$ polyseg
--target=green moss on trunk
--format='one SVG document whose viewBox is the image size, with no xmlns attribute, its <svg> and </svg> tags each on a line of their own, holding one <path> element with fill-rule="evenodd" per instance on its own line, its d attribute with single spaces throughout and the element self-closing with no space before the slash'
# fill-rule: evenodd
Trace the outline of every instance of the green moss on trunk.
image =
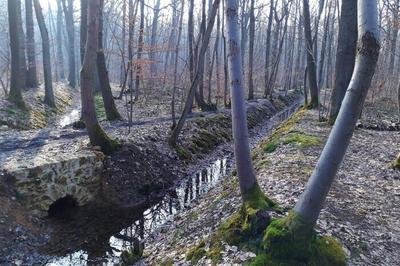
<svg viewBox="0 0 400 266">
<path fill-rule="evenodd" d="M 229 219 L 220 226 L 219 231 L 221 238 L 229 244 L 241 246 L 244 245 L 257 245 L 261 240 L 262 233 L 270 222 L 269 211 L 276 210 L 280 210 L 276 203 L 270 199 L 263 193 L 258 184 L 255 185 L 255 186 L 243 195 L 243 203 L 239 211 L 231 216 Z"/>
<path fill-rule="evenodd" d="M 98 123 L 94 126 L 93 132 L 94 133 L 90 135 L 90 140 L 92 145 L 95 146 L 100 146 L 103 153 L 107 154 L 108 155 L 118 149 L 121 145 L 117 140 L 113 139 L 110 138 L 100 126 Z"/>
<path fill-rule="evenodd" d="M 335 239 L 331 237 L 321 237 L 316 235 L 312 225 L 308 223 L 300 216 L 294 212 L 290 212 L 286 217 L 272 221 L 265 231 L 262 245 L 264 250 L 261 256 L 254 261 L 257 266 L 261 261 L 265 261 L 264 265 L 326 265 L 337 266 L 346 265 L 346 256 L 339 242 Z"/>
</svg>

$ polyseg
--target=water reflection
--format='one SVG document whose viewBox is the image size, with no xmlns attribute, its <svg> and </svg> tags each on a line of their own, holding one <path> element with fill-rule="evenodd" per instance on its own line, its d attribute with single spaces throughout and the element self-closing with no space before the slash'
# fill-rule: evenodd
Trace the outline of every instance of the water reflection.
<svg viewBox="0 0 400 266">
<path fill-rule="evenodd" d="M 128 250 L 137 249 L 144 245 L 145 238 L 152 232 L 170 220 L 183 209 L 188 208 L 202 195 L 206 193 L 222 179 L 225 177 L 230 165 L 227 158 L 223 158 L 215 161 L 211 165 L 197 172 L 192 176 L 182 181 L 180 185 L 155 204 L 150 207 L 139 210 L 134 210 L 133 218 L 130 223 L 131 225 L 127 227 L 123 221 L 117 220 L 111 226 L 117 226 L 117 230 L 113 229 L 100 227 L 95 230 L 104 230 L 107 232 L 98 232 L 95 238 L 91 237 L 89 241 L 97 241 L 87 247 L 58 258 L 52 260 L 46 264 L 54 266 L 63 265 L 112 265 L 119 262 L 119 258 L 123 250 Z M 97 224 L 108 224 L 110 221 L 104 216 L 105 221 L 97 221 Z M 93 227 L 87 230 L 93 232 Z M 114 231 L 111 234 L 107 234 L 108 231 Z M 71 251 L 75 248 L 70 247 Z"/>
</svg>

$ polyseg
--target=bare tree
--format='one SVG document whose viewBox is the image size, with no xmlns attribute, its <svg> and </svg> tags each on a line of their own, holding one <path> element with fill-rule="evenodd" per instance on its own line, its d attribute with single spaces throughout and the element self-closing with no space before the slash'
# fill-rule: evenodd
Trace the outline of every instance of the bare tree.
<svg viewBox="0 0 400 266">
<path fill-rule="evenodd" d="M 38 86 L 36 66 L 35 45 L 34 30 L 33 11 L 32 0 L 25 0 L 26 27 L 26 50 L 28 63 L 27 66 L 27 75 L 26 86 L 29 88 L 33 88 Z"/>
<path fill-rule="evenodd" d="M 24 41 L 20 37 L 18 26 L 19 21 L 18 18 L 18 12 L 21 10 L 17 7 L 20 5 L 19 0 L 8 0 L 8 9 L 9 31 L 10 39 L 11 61 L 11 81 L 8 99 L 13 102 L 19 107 L 24 108 L 25 106 L 22 96 L 21 91 L 24 86 L 24 80 L 20 78 L 20 72 L 21 68 L 20 65 L 21 61 L 20 56 L 20 42 Z"/>
<path fill-rule="evenodd" d="M 182 114 L 176 126 L 173 130 L 169 139 L 170 146 L 176 146 L 177 139 L 184 125 L 187 116 L 192 106 L 193 100 L 195 95 L 195 91 L 197 87 L 203 78 L 201 67 L 204 65 L 205 58 L 205 54 L 208 47 L 209 42 L 215 21 L 216 16 L 220 2 L 220 0 L 215 0 L 213 4 L 211 13 L 209 16 L 208 24 L 205 32 L 203 41 L 202 41 L 197 63 L 196 73 L 190 87 Z"/>
<path fill-rule="evenodd" d="M 361 112 L 375 69 L 378 59 L 380 47 L 379 40 L 379 30 L 377 22 L 377 5 L 376 0 L 364 0 L 358 2 L 358 19 L 359 41 L 355 70 L 349 85 L 335 124 L 330 134 L 313 173 L 307 183 L 306 188 L 296 205 L 292 213 L 279 222 L 274 222 L 267 228 L 264 240 L 264 247 L 274 256 L 283 259 L 303 260 L 307 258 L 313 234 L 313 230 L 330 188 L 343 159 L 355 128 L 355 125 Z M 288 246 L 293 247 L 286 252 L 281 249 Z M 277 229 L 280 233 L 276 235 Z"/>
<path fill-rule="evenodd" d="M 62 2 L 65 19 L 68 38 L 68 56 L 69 62 L 68 67 L 69 65 L 68 74 L 68 81 L 70 86 L 74 88 L 76 85 L 76 73 L 75 50 L 75 38 L 74 19 L 73 15 L 74 11 L 73 6 L 73 0 L 61 0 Z"/>
<path fill-rule="evenodd" d="M 121 116 L 118 111 L 115 104 L 110 84 L 109 77 L 107 69 L 105 56 L 103 48 L 103 14 L 104 0 L 100 0 L 100 4 L 99 25 L 98 40 L 97 63 L 97 68 L 100 84 L 104 106 L 106 113 L 107 120 L 113 121 L 116 120 L 120 120 Z"/>
<path fill-rule="evenodd" d="M 103 152 L 107 154 L 111 153 L 116 149 L 118 145 L 116 141 L 109 138 L 98 122 L 96 115 L 93 90 L 95 83 L 94 78 L 98 45 L 99 21 L 99 15 L 102 10 L 100 10 L 101 5 L 100 0 L 90 0 L 88 3 L 88 17 L 87 38 L 83 63 L 81 70 L 81 88 L 82 110 L 82 114 L 88 133 L 90 141 L 93 146 L 100 146 Z"/>
<path fill-rule="evenodd" d="M 311 100 L 309 104 L 309 108 L 317 108 L 319 105 L 319 92 L 317 83 L 316 70 L 316 64 L 314 55 L 313 50 L 313 42 L 311 33 L 310 10 L 309 4 L 309 0 L 303 0 L 304 32 L 305 37 L 306 41 L 307 63 L 308 73 L 308 81 L 309 83 Z"/>
<path fill-rule="evenodd" d="M 50 51 L 50 44 L 48 31 L 46 27 L 44 17 L 42 11 L 42 9 L 40 5 L 39 0 L 34 0 L 34 6 L 37 19 L 42 39 L 42 43 L 43 65 L 44 74 L 45 88 L 45 98 L 44 102 L 51 107 L 55 107 L 55 102 L 53 90 L 52 79 L 51 63 L 50 56 L 51 58 Z"/>
<path fill-rule="evenodd" d="M 341 107 L 342 101 L 354 70 L 357 41 L 357 2 L 350 0 L 342 0 L 341 15 L 339 23 L 339 30 L 337 51 L 336 55 L 335 74 L 334 87 L 332 92 L 329 119 L 330 123 L 334 123 Z"/>
</svg>

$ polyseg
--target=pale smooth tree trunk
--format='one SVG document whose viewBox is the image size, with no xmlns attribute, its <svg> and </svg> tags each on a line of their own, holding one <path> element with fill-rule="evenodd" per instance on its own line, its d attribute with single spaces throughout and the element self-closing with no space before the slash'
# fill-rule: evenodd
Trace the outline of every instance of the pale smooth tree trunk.
<svg viewBox="0 0 400 266">
<path fill-rule="evenodd" d="M 106 61 L 103 46 L 103 14 L 104 0 L 100 0 L 99 23 L 98 41 L 97 62 L 97 69 L 103 101 L 106 114 L 107 120 L 112 121 L 121 119 L 121 116 L 118 111 L 115 104 L 110 84 L 108 70 L 107 72 Z"/>
<path fill-rule="evenodd" d="M 232 110 L 232 124 L 235 156 L 237 173 L 239 179 L 240 189 L 243 196 L 257 185 L 257 181 L 250 154 L 249 137 L 247 122 L 247 116 L 245 104 L 244 85 L 241 59 L 240 36 L 238 24 L 238 10 L 237 1 L 233 0 L 226 0 L 226 16 L 228 51 L 229 66 Z"/>
<path fill-rule="evenodd" d="M 308 81 L 309 83 L 311 100 L 309 106 L 311 108 L 317 108 L 319 105 L 319 94 L 317 82 L 316 71 L 316 64 L 313 49 L 313 42 L 311 33 L 310 14 L 309 0 L 303 0 L 304 31 L 306 43 L 307 60 L 308 74 Z"/>
<path fill-rule="evenodd" d="M 117 145 L 115 141 L 110 139 L 101 127 L 97 120 L 94 100 L 95 74 L 96 60 L 98 45 L 99 19 L 100 5 L 100 0 L 90 0 L 88 3 L 88 16 L 87 39 L 85 49 L 85 53 L 80 77 L 81 81 L 82 114 L 87 130 L 89 136 L 90 142 L 93 146 L 100 146 L 103 152 L 108 154 L 114 151 Z"/>
<path fill-rule="evenodd" d="M 10 40 L 11 62 L 11 81 L 8 99 L 13 102 L 20 107 L 25 107 L 25 105 L 22 96 L 21 91 L 25 85 L 23 79 L 20 78 L 20 51 L 20 43 L 23 39 L 21 41 L 18 28 L 18 10 L 19 12 L 18 4 L 16 0 L 8 0 L 8 12 L 9 30 Z"/>
<path fill-rule="evenodd" d="M 314 226 L 328 194 L 332 183 L 341 164 L 349 144 L 355 128 L 356 123 L 362 110 L 363 104 L 368 92 L 378 59 L 380 47 L 379 40 L 379 29 L 377 23 L 377 5 L 376 0 L 364 0 L 358 2 L 358 28 L 359 34 L 355 68 L 335 124 L 330 134 L 313 173 L 308 182 L 305 190 L 300 199 L 293 210 L 308 223 Z"/>
<path fill-rule="evenodd" d="M 342 3 L 339 24 L 338 43 L 336 56 L 334 85 L 331 97 L 331 102 L 329 118 L 330 124 L 334 123 L 339 112 L 347 88 L 353 73 L 355 60 L 357 41 L 357 1 L 349 0 L 343 0 Z"/>
<path fill-rule="evenodd" d="M 38 86 L 36 66 L 35 45 L 34 30 L 33 11 L 32 0 L 25 0 L 26 27 L 26 41 L 27 63 L 28 61 L 27 68 L 27 79 L 26 84 L 28 88 L 33 88 Z"/>
<path fill-rule="evenodd" d="M 195 94 L 195 91 L 201 81 L 203 77 L 202 73 L 201 68 L 204 64 L 205 59 L 205 55 L 210 39 L 219 5 L 221 0 L 215 0 L 212 7 L 212 11 L 209 17 L 208 24 L 205 33 L 203 41 L 202 41 L 198 59 L 197 62 L 197 66 L 195 75 L 190 87 L 182 114 L 176 126 L 173 130 L 169 139 L 169 144 L 176 147 L 177 140 L 180 133 L 184 125 L 187 116 L 190 112 Z"/>
<path fill-rule="evenodd" d="M 34 6 L 37 19 L 42 39 L 42 44 L 43 66 L 44 73 L 45 91 L 45 98 L 44 102 L 51 107 L 55 107 L 55 100 L 53 91 L 52 78 L 50 47 L 50 43 L 48 31 L 45 22 L 41 7 L 39 1 L 39 0 L 34 0 Z"/>
</svg>

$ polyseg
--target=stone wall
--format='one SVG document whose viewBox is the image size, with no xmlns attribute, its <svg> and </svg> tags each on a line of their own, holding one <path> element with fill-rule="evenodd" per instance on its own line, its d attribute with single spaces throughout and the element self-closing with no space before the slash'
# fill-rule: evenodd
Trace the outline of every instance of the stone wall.
<svg viewBox="0 0 400 266">
<path fill-rule="evenodd" d="M 3 168 L 7 180 L 15 190 L 18 200 L 25 204 L 28 209 L 39 211 L 44 214 L 53 202 L 68 195 L 72 196 L 81 205 L 88 203 L 96 194 L 100 189 L 104 155 L 102 153 L 86 150 L 70 155 L 66 158 L 62 156 L 58 158 L 35 158 L 37 162 L 27 162 L 28 165 L 17 163 L 8 162 Z"/>
</svg>

